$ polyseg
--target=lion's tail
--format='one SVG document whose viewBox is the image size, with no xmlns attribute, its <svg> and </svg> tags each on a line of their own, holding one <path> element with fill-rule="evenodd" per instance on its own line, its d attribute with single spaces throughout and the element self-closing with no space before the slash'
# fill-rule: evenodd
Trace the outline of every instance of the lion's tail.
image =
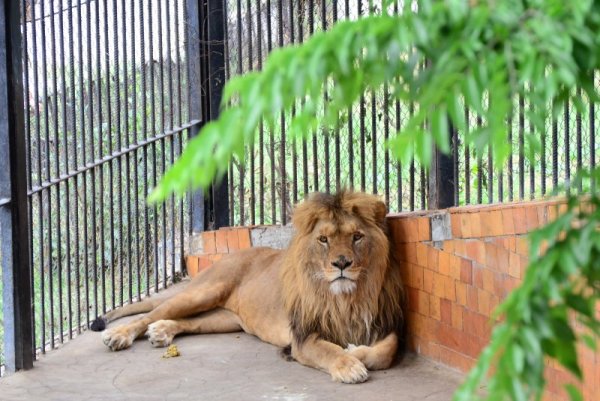
<svg viewBox="0 0 600 401">
<path fill-rule="evenodd" d="M 132 303 L 108 312 L 105 315 L 97 317 L 90 326 L 92 331 L 101 331 L 105 329 L 107 324 L 122 317 L 143 313 L 150 312 L 163 302 L 166 299 L 152 298 L 147 298 L 139 302 Z"/>
</svg>

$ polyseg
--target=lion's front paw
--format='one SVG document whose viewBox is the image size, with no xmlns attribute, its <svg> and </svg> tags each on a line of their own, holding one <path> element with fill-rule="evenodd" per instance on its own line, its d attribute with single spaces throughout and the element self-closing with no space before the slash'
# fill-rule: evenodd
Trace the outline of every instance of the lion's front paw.
<svg viewBox="0 0 600 401">
<path fill-rule="evenodd" d="M 353 356 L 347 354 L 337 358 L 330 369 L 332 379 L 339 382 L 352 384 L 357 383 L 362 383 L 368 379 L 368 371 L 362 362 Z"/>
<path fill-rule="evenodd" d="M 105 345 L 113 351 L 118 351 L 130 347 L 133 342 L 135 338 L 135 334 L 130 332 L 125 326 L 119 326 L 114 328 L 105 330 L 102 334 L 102 339 Z"/>
<path fill-rule="evenodd" d="M 173 341 L 174 337 L 177 333 L 176 328 L 176 322 L 172 320 L 160 320 L 148 326 L 146 335 L 147 335 L 149 340 L 154 347 L 165 347 L 170 345 Z"/>
</svg>

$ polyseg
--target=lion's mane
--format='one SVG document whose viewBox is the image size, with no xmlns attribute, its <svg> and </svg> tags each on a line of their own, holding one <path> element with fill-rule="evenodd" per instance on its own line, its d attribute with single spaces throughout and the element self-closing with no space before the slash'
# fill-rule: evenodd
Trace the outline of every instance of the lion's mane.
<svg viewBox="0 0 600 401">
<path fill-rule="evenodd" d="M 296 232 L 287 251 L 281 273 L 284 302 L 286 311 L 289 317 L 294 340 L 300 344 L 310 335 L 316 333 L 321 338 L 344 347 L 350 344 L 370 344 L 395 331 L 402 338 L 404 319 L 402 307 L 404 300 L 404 294 L 400 271 L 393 254 L 388 237 L 385 219 L 386 212 L 385 205 L 375 196 L 356 192 L 344 191 L 335 195 L 323 194 L 315 194 L 296 208 L 293 215 L 293 221 Z M 305 267 L 315 262 L 316 254 L 310 251 L 311 232 L 320 219 L 330 219 L 341 225 L 350 216 L 358 217 L 364 230 L 371 236 L 373 245 L 370 251 L 371 256 L 365 274 L 361 274 L 356 291 L 349 294 L 335 295 L 330 292 L 327 283 L 312 280 Z"/>
</svg>

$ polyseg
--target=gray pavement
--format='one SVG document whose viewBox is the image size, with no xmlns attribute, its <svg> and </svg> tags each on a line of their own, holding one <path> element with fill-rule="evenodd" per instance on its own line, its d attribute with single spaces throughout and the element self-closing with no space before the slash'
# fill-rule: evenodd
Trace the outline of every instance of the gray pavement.
<svg viewBox="0 0 600 401">
<path fill-rule="evenodd" d="M 324 400 L 360 400 L 365 401 L 388 400 L 408 401 L 412 400 L 449 401 L 454 390 L 463 378 L 462 374 L 423 358 L 409 355 L 398 365 L 386 371 L 372 372 L 367 383 L 352 385 L 333 383 L 329 375 L 293 362 L 286 362 L 278 354 L 278 349 L 244 333 L 185 336 L 174 340 L 182 356 L 176 358 L 162 359 L 165 349 L 153 348 L 146 339 L 137 340 L 129 350 L 111 353 L 103 344 L 99 333 L 89 331 L 81 335 L 58 350 L 50 351 L 36 362 L 33 370 L 16 373 L 0 379 L 0 400 L 245 400 L 270 400 L 293 401 Z"/>
</svg>

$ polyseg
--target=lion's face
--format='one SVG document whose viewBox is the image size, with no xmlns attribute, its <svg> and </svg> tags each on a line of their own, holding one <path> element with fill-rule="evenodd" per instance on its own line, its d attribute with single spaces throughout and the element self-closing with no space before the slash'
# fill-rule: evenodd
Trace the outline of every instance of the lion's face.
<svg viewBox="0 0 600 401">
<path fill-rule="evenodd" d="M 314 242 L 312 246 L 315 251 L 314 265 L 308 267 L 316 270 L 312 273 L 316 279 L 325 281 L 329 286 L 330 291 L 335 295 L 354 292 L 365 268 L 363 261 L 368 260 L 369 246 L 370 241 L 369 230 L 365 229 L 359 220 L 351 216 L 347 216 L 343 222 L 328 220 L 319 221 L 316 225 L 311 236 Z"/>
</svg>

